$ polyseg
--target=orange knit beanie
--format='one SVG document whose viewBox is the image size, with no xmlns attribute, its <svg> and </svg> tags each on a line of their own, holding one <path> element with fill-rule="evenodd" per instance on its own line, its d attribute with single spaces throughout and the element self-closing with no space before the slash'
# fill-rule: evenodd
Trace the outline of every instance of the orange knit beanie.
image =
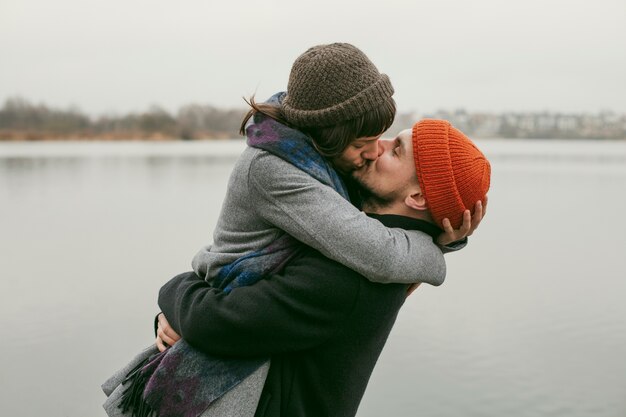
<svg viewBox="0 0 626 417">
<path fill-rule="evenodd" d="M 447 217 L 455 230 L 462 225 L 463 212 L 467 209 L 473 211 L 475 204 L 478 200 L 484 201 L 490 185 L 490 175 L 491 171 L 489 162 L 471 140 L 448 122 L 443 120 L 426 119 L 414 124 L 412 131 L 412 137 L 414 158 L 418 180 L 434 221 L 441 227 L 443 219 Z"/>
</svg>

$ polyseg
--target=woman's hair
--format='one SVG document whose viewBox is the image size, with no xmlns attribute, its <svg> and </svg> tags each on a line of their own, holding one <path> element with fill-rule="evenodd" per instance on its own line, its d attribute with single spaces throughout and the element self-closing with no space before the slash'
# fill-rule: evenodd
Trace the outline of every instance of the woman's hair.
<svg viewBox="0 0 626 417">
<path fill-rule="evenodd" d="M 340 155 L 348 147 L 350 143 L 359 138 L 377 136 L 381 134 L 391 127 L 396 113 L 396 104 L 391 96 L 378 106 L 358 117 L 333 126 L 307 127 L 299 127 L 287 122 L 284 117 L 279 106 L 272 104 L 255 102 L 253 94 L 246 102 L 251 108 L 245 116 L 240 127 L 240 134 L 245 135 L 245 129 L 249 119 L 259 112 L 283 124 L 298 130 L 309 136 L 320 153 L 324 156 L 331 159 Z"/>
</svg>

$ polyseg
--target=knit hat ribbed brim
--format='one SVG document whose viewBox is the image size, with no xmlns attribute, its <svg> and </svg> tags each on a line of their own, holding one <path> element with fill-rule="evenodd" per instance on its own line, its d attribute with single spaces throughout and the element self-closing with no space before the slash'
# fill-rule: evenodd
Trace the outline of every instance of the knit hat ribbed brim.
<svg viewBox="0 0 626 417">
<path fill-rule="evenodd" d="M 484 202 L 490 186 L 490 180 L 491 170 L 489 162 L 471 140 L 448 122 L 444 120 L 425 119 L 415 124 L 412 131 L 413 152 L 418 180 L 434 221 L 441 226 L 443 218 L 449 218 L 453 228 L 457 229 L 462 225 L 463 212 L 468 209 L 473 211 L 476 202 L 480 200 Z"/>
<path fill-rule="evenodd" d="M 288 122 L 297 127 L 322 127 L 336 125 L 358 117 L 390 100 L 394 92 L 391 82 L 385 74 L 381 74 L 365 54 L 352 45 L 343 42 L 312 47 L 297 58 L 292 67 L 286 96 L 282 103 L 281 109 L 284 117 Z"/>
</svg>

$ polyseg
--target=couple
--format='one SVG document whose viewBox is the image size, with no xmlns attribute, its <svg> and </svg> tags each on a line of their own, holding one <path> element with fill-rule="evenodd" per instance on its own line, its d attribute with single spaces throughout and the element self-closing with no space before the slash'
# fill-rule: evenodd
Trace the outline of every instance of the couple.
<svg viewBox="0 0 626 417">
<path fill-rule="evenodd" d="M 446 273 L 442 252 L 460 248 L 482 219 L 490 175 L 489 163 L 467 137 L 444 121 L 423 120 L 391 140 L 378 140 L 396 116 L 392 86 L 361 51 L 348 43 L 314 46 L 298 58 L 292 67 L 287 93 L 279 93 L 265 103 L 250 102 L 252 109 L 242 124 L 250 146 L 244 151 L 233 171 L 212 246 L 203 249 L 193 260 L 194 272 L 179 275 L 166 284 L 160 291 L 157 344 L 162 353 L 149 349 L 102 386 L 109 397 L 105 406 L 109 415 L 210 416 L 354 416 L 371 373 L 405 297 L 420 283 L 441 284 Z"/>
</svg>

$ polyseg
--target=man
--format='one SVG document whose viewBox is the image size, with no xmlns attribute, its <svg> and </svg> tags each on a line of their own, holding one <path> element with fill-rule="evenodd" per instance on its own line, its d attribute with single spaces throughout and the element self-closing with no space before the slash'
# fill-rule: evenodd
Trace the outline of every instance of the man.
<svg viewBox="0 0 626 417">
<path fill-rule="evenodd" d="M 240 287 L 227 294 L 211 287 L 192 273 L 179 275 L 160 289 L 159 304 L 165 316 L 160 315 L 157 343 L 175 343 L 180 333 L 191 346 L 210 354 L 244 358 L 264 356 L 271 357 L 271 364 L 255 416 L 354 416 L 372 371 L 410 288 L 405 284 L 383 284 L 371 282 L 352 270 L 308 248 L 291 261 L 282 272 L 245 287 Z M 490 165 L 483 155 L 466 136 L 445 121 L 423 120 L 394 139 L 380 141 L 378 158 L 356 172 L 353 177 L 367 190 L 363 210 L 387 226 L 420 231 L 434 238 L 442 232 L 436 225 L 443 224 L 445 230 L 458 229 L 463 222 L 470 224 L 470 208 L 478 200 L 471 224 L 475 229 L 482 218 L 490 181 Z"/>
</svg>

